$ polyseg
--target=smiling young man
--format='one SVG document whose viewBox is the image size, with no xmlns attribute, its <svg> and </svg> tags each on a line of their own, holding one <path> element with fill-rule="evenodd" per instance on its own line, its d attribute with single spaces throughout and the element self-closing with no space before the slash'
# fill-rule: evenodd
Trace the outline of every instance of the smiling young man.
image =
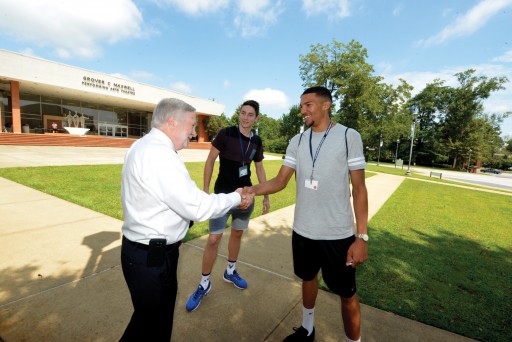
<svg viewBox="0 0 512 342">
<path fill-rule="evenodd" d="M 228 193 L 238 188 L 251 185 L 251 162 L 254 161 L 258 180 L 260 183 L 266 181 L 266 175 L 263 166 L 263 148 L 261 139 L 251 131 L 259 116 L 259 103 L 253 100 L 248 100 L 243 103 L 240 110 L 238 125 L 221 129 L 213 140 L 209 155 L 205 164 L 203 190 L 208 194 L 215 161 L 219 156 L 220 162 L 219 172 L 214 189 L 214 193 Z M 253 203 L 247 210 L 233 209 L 220 218 L 210 220 L 209 225 L 210 233 L 204 251 L 202 263 L 202 275 L 200 283 L 186 304 L 187 311 L 193 311 L 198 307 L 203 297 L 209 293 L 212 287 L 210 277 L 217 254 L 218 247 L 221 241 L 229 216 L 232 216 L 231 229 L 228 245 L 228 264 L 223 276 L 224 281 L 231 283 L 239 289 L 245 289 L 248 285 L 246 280 L 241 277 L 236 268 L 236 263 L 240 249 L 243 232 L 247 229 L 250 217 L 254 207 Z M 263 214 L 268 213 L 270 206 L 268 196 L 265 196 L 263 202 Z"/>
<path fill-rule="evenodd" d="M 329 114 L 332 103 L 331 92 L 324 87 L 310 87 L 303 92 L 300 104 L 302 117 L 309 129 L 293 137 L 288 145 L 284 162 L 277 176 L 268 181 L 243 190 L 256 195 L 272 194 L 285 188 L 294 172 L 296 176 L 296 203 L 293 226 L 292 241 L 294 272 L 302 281 L 303 317 L 300 328 L 294 328 L 295 332 L 284 339 L 284 341 L 313 341 L 315 336 L 314 321 L 314 311 L 318 288 L 318 272 L 322 269 L 322 275 L 326 284 L 332 291 L 340 296 L 342 318 L 347 342 L 360 341 L 360 308 L 356 292 L 355 268 L 368 258 L 367 240 L 368 206 L 364 172 L 365 162 L 360 134 L 354 130 L 332 121 Z M 349 177 L 351 181 L 354 211 L 351 207 Z M 356 223 L 354 228 L 354 213 Z"/>
</svg>

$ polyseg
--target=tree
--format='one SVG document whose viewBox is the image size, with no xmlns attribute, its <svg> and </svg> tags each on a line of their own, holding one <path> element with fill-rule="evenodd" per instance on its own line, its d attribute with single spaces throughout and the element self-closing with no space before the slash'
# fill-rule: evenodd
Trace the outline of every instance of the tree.
<svg viewBox="0 0 512 342">
<path fill-rule="evenodd" d="M 432 83 L 427 85 L 425 89 L 412 99 L 420 108 L 420 121 L 425 126 L 421 128 L 426 132 L 426 136 L 431 137 L 433 143 L 427 146 L 437 152 L 446 153 L 452 162 L 452 168 L 461 167 L 465 161 L 465 156 L 470 149 L 483 154 L 478 157 L 483 157 L 484 151 L 490 148 L 492 144 L 499 144 L 499 123 L 509 114 L 486 116 L 483 112 L 483 100 L 488 98 L 492 92 L 504 89 L 503 85 L 507 82 L 507 77 L 497 77 L 475 76 L 475 70 L 470 69 L 463 72 L 455 74 L 459 83 L 457 88 L 446 86 L 444 81 L 436 80 Z"/>
<path fill-rule="evenodd" d="M 511 153 L 512 153 L 512 138 L 510 139 L 506 142 L 506 145 L 505 150 Z"/>
<path fill-rule="evenodd" d="M 254 128 L 258 130 L 258 134 L 264 143 L 269 140 L 273 140 L 279 137 L 279 132 L 280 126 L 278 120 L 270 117 L 263 113 L 259 113 L 259 118 Z"/>
<path fill-rule="evenodd" d="M 299 104 L 291 106 L 287 114 L 283 114 L 279 120 L 280 126 L 279 136 L 286 142 L 288 142 L 294 136 L 300 132 L 300 128 L 304 126 L 304 121 L 302 117 L 301 112 L 300 106 Z"/>
<path fill-rule="evenodd" d="M 223 112 L 220 116 L 210 116 L 207 120 L 205 127 L 206 133 L 207 131 L 209 141 L 212 141 L 220 129 L 228 126 L 228 121 Z"/>
<path fill-rule="evenodd" d="M 369 113 L 382 113 L 382 107 L 378 95 L 379 83 L 383 78 L 372 75 L 374 71 L 373 66 L 367 63 L 367 50 L 358 42 L 354 40 L 346 44 L 333 40 L 332 44 L 317 44 L 311 46 L 311 50 L 308 54 L 300 56 L 300 75 L 305 87 L 322 85 L 330 89 L 338 109 L 335 120 L 357 130 L 364 126 L 364 118 Z"/>
</svg>

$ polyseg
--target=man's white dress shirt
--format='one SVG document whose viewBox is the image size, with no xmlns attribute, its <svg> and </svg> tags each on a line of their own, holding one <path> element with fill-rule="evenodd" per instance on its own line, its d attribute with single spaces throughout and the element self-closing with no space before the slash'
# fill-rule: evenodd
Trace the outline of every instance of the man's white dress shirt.
<svg viewBox="0 0 512 342">
<path fill-rule="evenodd" d="M 190 177 L 184 163 L 176 152 L 172 141 L 159 129 L 153 128 L 148 134 L 134 143 L 126 154 L 122 174 L 122 181 L 121 196 L 123 208 L 124 222 L 122 229 L 123 235 L 130 240 L 147 245 L 150 239 L 157 238 L 166 238 L 168 244 L 174 243 L 183 239 L 188 229 L 190 221 L 202 221 L 224 215 L 231 208 L 241 204 L 241 196 L 236 192 L 228 194 L 207 194 L 198 188 L 196 184 Z"/>
</svg>

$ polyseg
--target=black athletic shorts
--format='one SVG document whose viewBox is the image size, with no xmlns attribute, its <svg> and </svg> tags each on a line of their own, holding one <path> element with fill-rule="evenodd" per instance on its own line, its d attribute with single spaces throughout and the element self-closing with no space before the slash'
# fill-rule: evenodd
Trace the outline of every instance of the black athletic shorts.
<svg viewBox="0 0 512 342">
<path fill-rule="evenodd" d="M 323 280 L 330 290 L 344 298 L 351 298 L 356 292 L 356 282 L 355 277 L 356 269 L 350 266 L 346 266 L 346 257 L 349 247 L 355 240 L 355 235 L 345 239 L 335 240 L 314 240 L 306 238 L 298 234 L 294 231 L 292 237 L 292 244 L 294 267 L 294 271 L 297 276 L 303 280 L 307 281 L 312 280 L 321 268 Z"/>
</svg>

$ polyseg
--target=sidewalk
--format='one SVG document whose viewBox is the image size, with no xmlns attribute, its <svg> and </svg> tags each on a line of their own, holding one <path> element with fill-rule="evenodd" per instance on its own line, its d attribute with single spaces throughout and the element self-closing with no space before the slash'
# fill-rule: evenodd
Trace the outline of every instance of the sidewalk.
<svg viewBox="0 0 512 342">
<path fill-rule="evenodd" d="M 0 254 L 0 336 L 6 341 L 116 341 L 121 336 L 132 312 L 130 297 L 120 268 L 120 221 L 4 179 L 0 177 L 0 236 L 2 243 Z M 241 291 L 222 280 L 228 238 L 224 238 L 219 249 L 219 256 L 212 273 L 212 290 L 196 311 L 189 313 L 185 311 L 185 303 L 199 280 L 202 251 L 207 237 L 198 238 L 182 245 L 180 250 L 179 285 L 172 341 L 224 341 L 235 339 L 242 341 L 282 341 L 301 320 L 301 286 L 293 274 L 290 238 L 294 207 L 290 206 L 252 220 L 248 231 L 244 236 L 238 267 L 249 283 L 249 288 Z M 365 341 L 472 341 L 466 338 L 364 305 L 362 305 L 362 335 Z M 316 341 L 339 341 L 341 322 L 338 297 L 320 290 L 315 311 L 317 336 Z M 380 174 L 368 179 L 370 217 L 374 214 L 401 183 L 402 177 Z M 81 162 L 87 162 L 83 150 L 75 150 L 80 156 Z M 94 162 L 100 158 L 91 150 L 86 150 Z M 2 150 L 0 145 L 0 167 L 6 167 L 2 163 Z M 117 160 L 120 156 L 109 155 L 108 160 Z M 25 163 L 31 158 L 17 156 Z M 65 155 L 69 160 L 77 160 L 71 155 Z"/>
</svg>

